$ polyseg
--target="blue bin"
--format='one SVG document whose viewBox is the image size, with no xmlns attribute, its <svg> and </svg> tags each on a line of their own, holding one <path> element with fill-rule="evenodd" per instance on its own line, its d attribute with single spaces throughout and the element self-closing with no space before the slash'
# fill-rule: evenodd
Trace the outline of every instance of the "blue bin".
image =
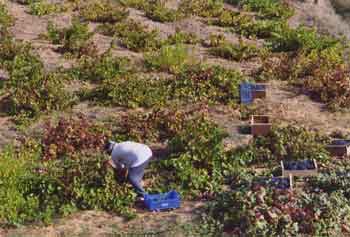
<svg viewBox="0 0 350 237">
<path fill-rule="evenodd" d="M 244 104 L 249 104 L 253 102 L 252 85 L 253 84 L 247 83 L 242 83 L 240 86 L 240 95 L 241 103 Z"/>
<path fill-rule="evenodd" d="M 158 211 L 162 210 L 179 208 L 181 204 L 181 202 L 180 195 L 174 190 L 167 193 L 161 194 L 146 194 L 144 197 L 144 202 L 146 207 L 151 211 Z"/>
<path fill-rule="evenodd" d="M 332 145 L 340 145 L 345 146 L 350 145 L 350 140 L 346 140 L 340 139 L 338 140 L 336 140 L 332 141 Z"/>
</svg>

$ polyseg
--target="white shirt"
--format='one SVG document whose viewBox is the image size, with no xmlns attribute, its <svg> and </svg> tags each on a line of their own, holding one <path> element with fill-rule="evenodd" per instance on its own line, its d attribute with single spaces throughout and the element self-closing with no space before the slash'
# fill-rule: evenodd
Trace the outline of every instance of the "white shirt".
<svg viewBox="0 0 350 237">
<path fill-rule="evenodd" d="M 118 143 L 117 143 L 113 146 L 112 155 L 111 153 L 113 164 L 118 164 L 122 166 L 122 167 L 131 168 L 136 167 L 141 165 L 152 157 L 152 151 L 147 145 L 129 141 L 126 142 Z"/>
</svg>

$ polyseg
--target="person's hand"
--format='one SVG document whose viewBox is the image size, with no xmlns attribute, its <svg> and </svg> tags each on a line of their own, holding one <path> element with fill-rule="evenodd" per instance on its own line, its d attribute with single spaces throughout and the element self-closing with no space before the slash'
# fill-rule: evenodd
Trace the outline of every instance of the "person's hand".
<svg viewBox="0 0 350 237">
<path fill-rule="evenodd" d="M 115 170 L 116 168 L 116 167 L 113 161 L 110 159 L 111 160 L 106 160 L 104 163 L 105 166 L 114 168 Z"/>
<path fill-rule="evenodd" d="M 126 168 L 121 168 L 120 170 L 119 168 L 119 173 L 122 178 L 126 179 L 128 174 L 128 169 Z"/>
<path fill-rule="evenodd" d="M 128 175 L 128 169 L 126 168 L 117 167 L 114 171 L 116 179 L 120 182 L 126 182 Z"/>
</svg>

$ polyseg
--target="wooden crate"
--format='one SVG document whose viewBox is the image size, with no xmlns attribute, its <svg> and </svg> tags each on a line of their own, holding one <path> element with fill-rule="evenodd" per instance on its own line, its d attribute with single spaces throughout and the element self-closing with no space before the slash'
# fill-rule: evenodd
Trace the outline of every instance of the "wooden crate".
<svg viewBox="0 0 350 237">
<path fill-rule="evenodd" d="M 333 156 L 349 156 L 350 154 L 350 140 L 339 139 L 335 139 L 331 141 L 331 144 L 327 145 L 326 148 L 329 153 Z"/>
<path fill-rule="evenodd" d="M 250 123 L 251 127 L 251 134 L 254 135 L 266 135 L 270 132 L 272 124 L 270 122 L 270 117 L 266 115 L 252 115 Z"/>
<path fill-rule="evenodd" d="M 313 160 L 314 165 L 315 169 L 303 170 L 286 170 L 284 167 L 283 161 L 281 161 L 282 172 L 282 176 L 285 177 L 293 176 L 302 177 L 317 176 L 318 174 L 318 169 L 317 164 L 315 160 Z"/>
<path fill-rule="evenodd" d="M 262 99 L 266 98 L 267 92 L 266 94 L 267 89 L 267 85 L 262 83 L 257 83 L 252 85 L 252 95 L 253 99 Z"/>
<path fill-rule="evenodd" d="M 289 175 L 290 187 L 290 189 L 293 189 L 293 184 L 294 186 L 293 180 L 293 176 L 291 175 Z"/>
</svg>

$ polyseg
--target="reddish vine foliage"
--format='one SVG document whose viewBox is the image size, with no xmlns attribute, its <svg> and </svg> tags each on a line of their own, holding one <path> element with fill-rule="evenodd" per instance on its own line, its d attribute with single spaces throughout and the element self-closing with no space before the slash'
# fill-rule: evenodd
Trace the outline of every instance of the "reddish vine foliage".
<svg viewBox="0 0 350 237">
<path fill-rule="evenodd" d="M 266 59 L 263 64 L 262 70 L 258 72 L 264 79 L 268 79 L 272 78 L 280 80 L 290 80 L 294 84 L 302 88 L 307 91 L 309 95 L 318 100 L 327 104 L 329 108 L 337 109 L 350 107 L 350 66 L 344 63 L 338 62 L 337 59 L 327 57 L 319 53 L 315 58 L 301 51 L 296 53 L 282 53 L 277 56 Z"/>
<path fill-rule="evenodd" d="M 45 132 L 42 140 L 43 148 L 43 160 L 57 159 L 65 155 L 72 155 L 78 152 L 86 150 L 101 150 L 103 147 L 107 138 L 106 134 L 96 125 L 89 121 L 86 117 L 80 115 L 75 119 L 71 118 L 67 119 L 61 117 L 57 125 L 53 124 L 49 122 L 45 124 Z"/>
<path fill-rule="evenodd" d="M 205 105 L 199 105 L 197 106 L 193 106 L 193 108 L 185 110 L 178 110 L 174 108 L 170 109 L 156 109 L 149 113 L 141 113 L 129 114 L 121 116 L 120 127 L 117 132 L 120 134 L 126 134 L 130 137 L 138 141 L 145 142 L 145 141 L 152 142 L 163 142 L 166 140 L 171 138 L 184 129 L 186 124 L 188 120 L 194 119 L 193 117 L 206 113 Z"/>
</svg>

